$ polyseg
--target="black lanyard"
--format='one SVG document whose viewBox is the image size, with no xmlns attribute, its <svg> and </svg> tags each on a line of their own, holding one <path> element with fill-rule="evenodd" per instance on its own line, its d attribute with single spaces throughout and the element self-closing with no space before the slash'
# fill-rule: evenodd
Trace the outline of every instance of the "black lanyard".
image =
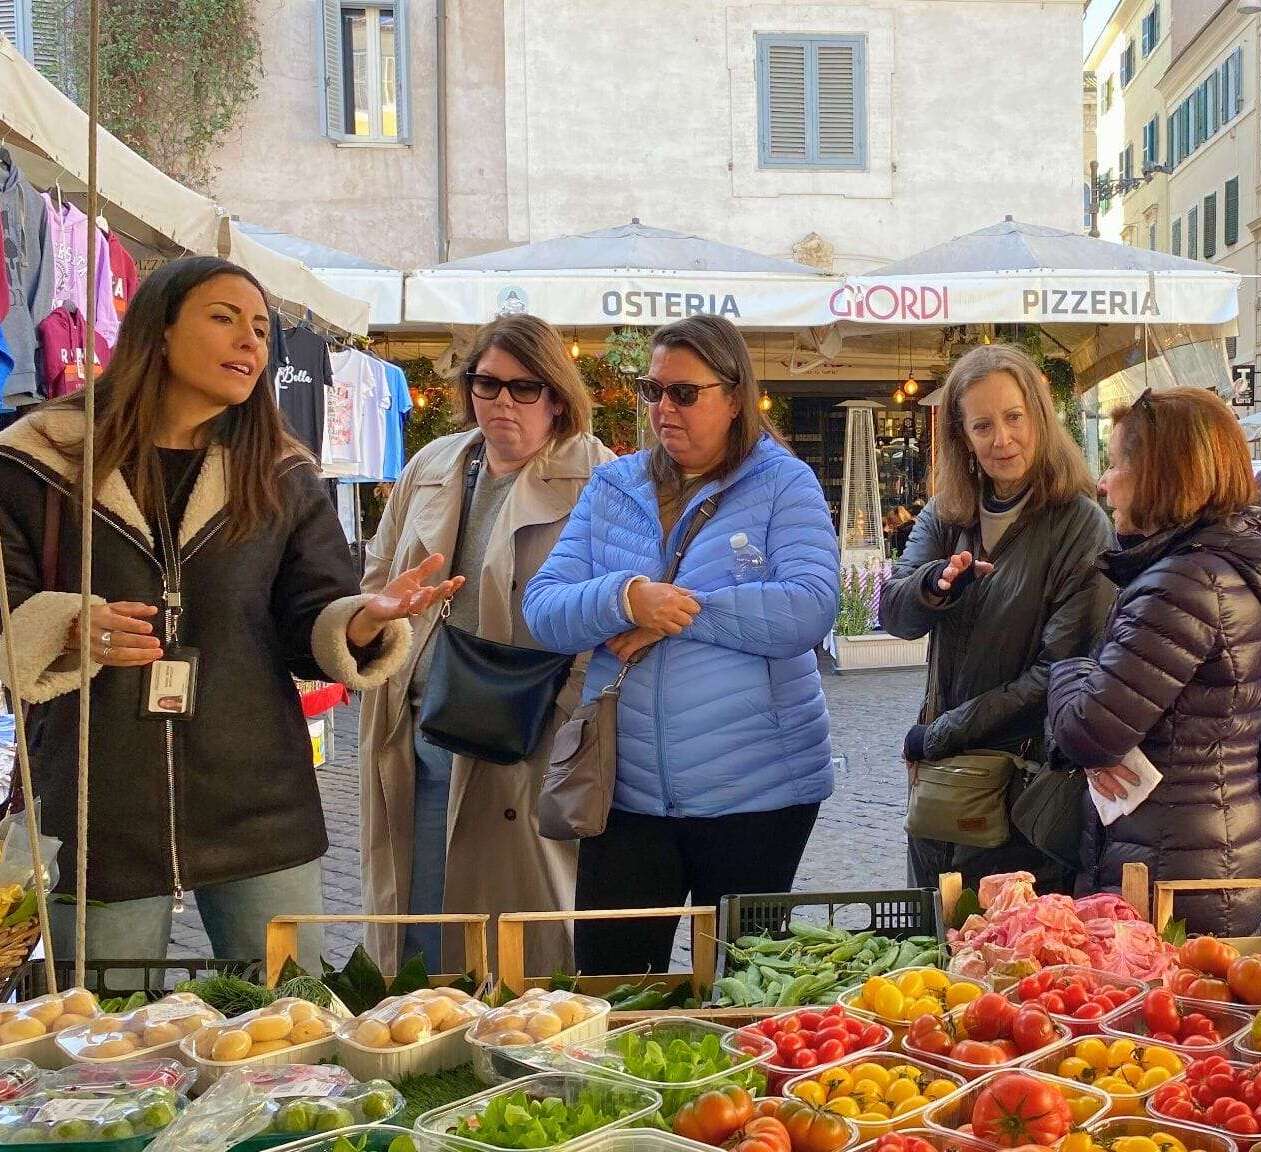
<svg viewBox="0 0 1261 1152">
<path fill-rule="evenodd" d="M 159 469 L 160 486 L 157 513 L 157 531 L 165 576 L 165 594 L 167 617 L 167 642 L 172 645 L 178 642 L 179 619 L 182 613 L 181 564 L 178 538 L 172 529 L 169 513 L 169 500 L 166 488 L 165 467 Z M 176 489 L 175 498 L 180 499 L 189 482 L 199 471 L 203 457 L 192 460 Z"/>
</svg>

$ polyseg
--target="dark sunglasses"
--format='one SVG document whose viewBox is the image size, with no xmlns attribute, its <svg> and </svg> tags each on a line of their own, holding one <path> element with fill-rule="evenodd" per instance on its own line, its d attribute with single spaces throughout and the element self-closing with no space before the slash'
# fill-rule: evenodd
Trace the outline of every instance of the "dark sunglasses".
<svg viewBox="0 0 1261 1152">
<path fill-rule="evenodd" d="M 514 401 L 523 404 L 532 404 L 538 401 L 543 391 L 548 385 L 540 381 L 524 379 L 504 380 L 488 375 L 471 372 L 466 372 L 465 377 L 474 396 L 486 400 L 496 400 L 505 387 Z"/>
<path fill-rule="evenodd" d="M 690 407 L 698 401 L 700 392 L 709 388 L 728 386 L 728 382 L 722 381 L 714 383 L 700 384 L 685 382 L 663 385 L 649 377 L 645 376 L 637 378 L 636 382 L 640 395 L 649 404 L 658 404 L 663 396 L 668 396 L 674 404 L 680 407 Z"/>
</svg>

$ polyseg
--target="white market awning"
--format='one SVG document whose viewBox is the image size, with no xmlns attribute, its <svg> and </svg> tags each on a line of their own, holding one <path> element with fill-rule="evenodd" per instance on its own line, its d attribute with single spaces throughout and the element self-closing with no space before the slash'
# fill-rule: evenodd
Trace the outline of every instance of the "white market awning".
<svg viewBox="0 0 1261 1152">
<path fill-rule="evenodd" d="M 323 324 L 356 334 L 367 333 L 368 303 L 329 289 L 298 261 L 271 252 L 242 234 L 215 202 L 171 179 L 102 128 L 98 136 L 98 190 L 103 210 L 119 233 L 167 257 L 185 254 L 222 255 L 250 269 L 278 301 L 300 311 L 308 307 Z M 8 148 L 31 183 L 46 188 L 59 184 L 65 195 L 83 205 L 87 183 L 87 115 L 45 78 L 0 33 L 0 145 Z"/>
</svg>

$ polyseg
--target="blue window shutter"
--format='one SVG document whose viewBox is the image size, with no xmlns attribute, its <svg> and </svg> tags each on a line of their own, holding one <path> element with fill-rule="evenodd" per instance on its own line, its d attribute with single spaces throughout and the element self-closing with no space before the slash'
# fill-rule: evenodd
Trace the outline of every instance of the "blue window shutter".
<svg viewBox="0 0 1261 1152">
<path fill-rule="evenodd" d="M 321 82 L 323 94 L 322 106 L 323 126 L 325 134 L 333 139 L 345 137 L 341 12 L 341 0 L 321 0 L 321 45 L 322 53 Z"/>
<path fill-rule="evenodd" d="M 1243 48 L 1237 48 L 1230 57 L 1231 70 L 1234 81 L 1234 104 L 1232 110 L 1232 115 L 1239 113 L 1242 109 L 1244 102 L 1243 79 Z"/>
<path fill-rule="evenodd" d="M 1216 254 L 1217 213 L 1216 209 L 1217 199 L 1215 192 L 1203 197 L 1203 228 L 1204 232 L 1202 249 L 1205 260 L 1210 259 Z"/>
<path fill-rule="evenodd" d="M 1210 135 L 1215 134 L 1223 124 L 1220 114 L 1221 110 L 1221 102 L 1219 88 L 1220 76 L 1215 69 L 1209 76 L 1206 82 L 1208 95 L 1209 117 L 1209 125 Z"/>
<path fill-rule="evenodd" d="M 395 38 L 397 101 L 397 139 L 403 143 L 411 140 L 410 94 L 409 9 L 410 0 L 394 0 Z"/>
<path fill-rule="evenodd" d="M 759 166 L 839 169 L 864 167 L 867 161 L 866 40 L 860 36 L 800 37 L 769 35 L 757 37 L 757 53 Z"/>
<path fill-rule="evenodd" d="M 1194 206 L 1188 210 L 1186 239 L 1187 249 L 1187 257 L 1191 259 L 1198 259 L 1198 208 Z"/>
<path fill-rule="evenodd" d="M 805 162 L 808 158 L 808 121 L 809 103 L 807 91 L 808 54 L 805 43 L 792 43 L 767 38 L 760 42 L 758 55 L 760 116 L 759 133 L 760 160 L 763 165 L 788 161 Z"/>
<path fill-rule="evenodd" d="M 865 152 L 863 102 L 865 90 L 864 61 L 859 42 L 814 44 L 812 53 L 815 83 L 811 86 L 816 99 L 815 113 L 811 118 L 812 126 L 817 133 L 817 155 L 821 161 L 865 163 Z"/>
<path fill-rule="evenodd" d="M 1182 240 L 1182 222 L 1180 217 L 1172 222 L 1171 227 L 1171 254 L 1177 256 L 1181 256 Z"/>
<path fill-rule="evenodd" d="M 1227 247 L 1235 245 L 1238 241 L 1239 235 L 1239 178 L 1235 177 L 1226 181 L 1224 192 L 1224 242 Z"/>
</svg>

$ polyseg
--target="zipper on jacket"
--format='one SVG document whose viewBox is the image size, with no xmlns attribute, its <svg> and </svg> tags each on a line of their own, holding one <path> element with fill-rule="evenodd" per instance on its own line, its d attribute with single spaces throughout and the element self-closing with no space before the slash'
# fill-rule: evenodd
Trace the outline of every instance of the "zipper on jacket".
<svg viewBox="0 0 1261 1152">
<path fill-rule="evenodd" d="M 164 742 L 168 790 L 169 845 L 173 879 L 173 914 L 181 914 L 184 910 L 184 893 L 177 842 L 176 827 L 175 758 L 175 736 L 173 719 L 166 718 L 162 721 L 164 728 Z M 166 570 L 163 566 L 162 577 L 164 607 L 163 616 L 163 644 L 164 652 L 175 634 L 175 614 L 181 606 L 178 592 L 173 600 L 169 589 Z"/>
</svg>

